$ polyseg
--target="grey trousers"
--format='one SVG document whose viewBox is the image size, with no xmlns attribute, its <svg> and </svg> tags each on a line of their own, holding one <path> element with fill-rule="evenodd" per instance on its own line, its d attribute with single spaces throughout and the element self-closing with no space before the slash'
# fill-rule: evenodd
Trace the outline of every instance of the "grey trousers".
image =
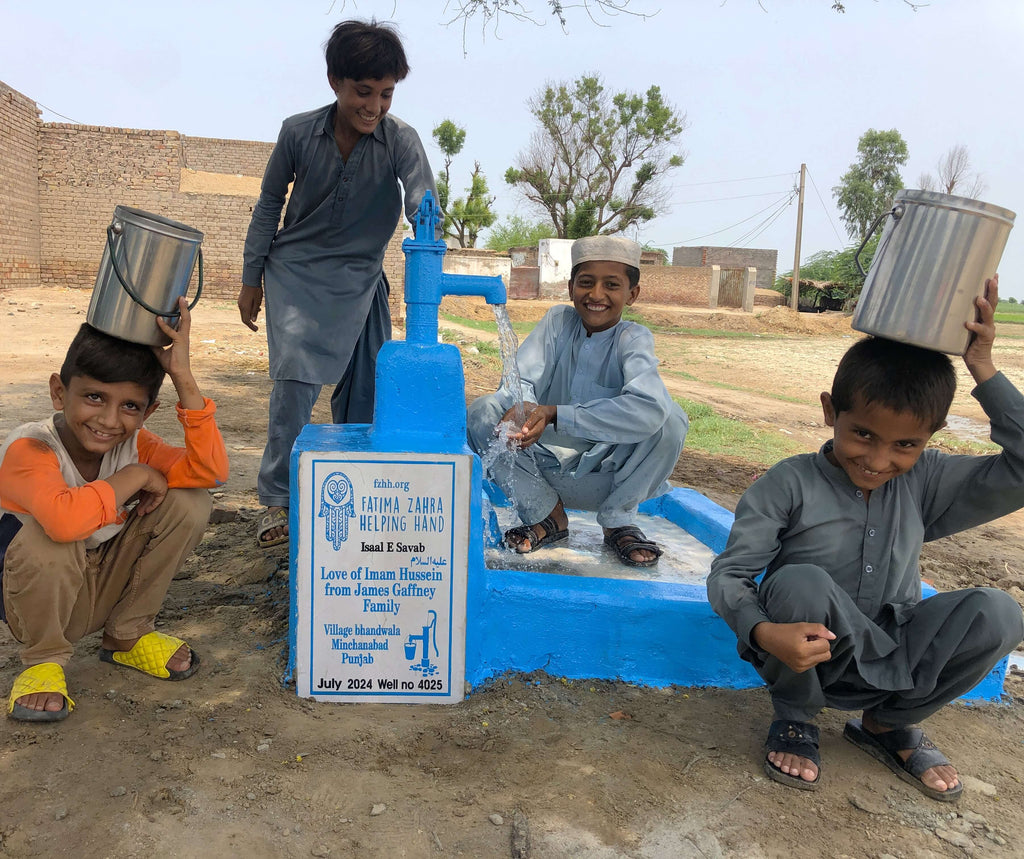
<svg viewBox="0 0 1024 859">
<path fill-rule="evenodd" d="M 288 507 L 290 492 L 289 469 L 292 447 L 302 428 L 310 422 L 313 407 L 320 395 L 322 384 L 275 378 L 270 398 L 267 443 L 262 457 L 257 484 L 259 500 L 262 505 Z M 331 397 L 332 422 L 337 423 L 369 424 L 373 421 L 375 389 L 376 357 L 381 347 L 391 336 L 391 324 L 385 280 L 375 294 L 367 319 L 347 366 Z"/>
<path fill-rule="evenodd" d="M 920 722 L 979 683 L 998 662 L 1024 640 L 1024 614 L 1011 596 L 997 589 L 979 588 L 939 593 L 913 606 L 903 624 L 891 616 L 872 622 L 822 568 L 812 565 L 788 565 L 774 572 L 760 587 L 760 602 L 770 618 L 776 623 L 805 622 L 821 623 L 838 636 L 831 644 L 832 659 L 798 674 L 770 654 L 746 653 L 768 685 L 777 719 L 810 721 L 826 706 L 844 710 L 867 710 L 884 727 L 904 727 Z"/>
<path fill-rule="evenodd" d="M 659 430 L 641 443 L 613 446 L 605 460 L 617 463 L 615 470 L 601 470 L 578 476 L 565 470 L 557 457 L 540 442 L 512 456 L 503 455 L 492 466 L 490 475 L 515 506 L 523 524 L 534 524 L 548 516 L 560 499 L 567 508 L 596 511 L 598 524 L 607 529 L 635 523 L 639 503 L 668 490 L 666 480 L 678 461 L 687 431 L 686 422 L 674 412 Z M 494 430 L 505 412 L 495 395 L 489 394 L 476 399 L 468 408 L 467 425 L 470 445 L 482 457 L 493 439 Z"/>
</svg>

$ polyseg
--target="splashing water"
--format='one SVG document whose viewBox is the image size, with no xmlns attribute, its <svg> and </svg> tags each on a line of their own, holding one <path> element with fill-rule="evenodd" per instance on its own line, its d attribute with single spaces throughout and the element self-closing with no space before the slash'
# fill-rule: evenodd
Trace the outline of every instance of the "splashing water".
<svg viewBox="0 0 1024 859">
<path fill-rule="evenodd" d="M 493 305 L 499 338 L 499 347 L 502 360 L 502 373 L 501 384 L 503 388 L 512 394 L 515 424 L 520 427 L 526 419 L 521 387 L 521 381 L 517 361 L 518 340 L 509 318 L 506 305 Z"/>
</svg>

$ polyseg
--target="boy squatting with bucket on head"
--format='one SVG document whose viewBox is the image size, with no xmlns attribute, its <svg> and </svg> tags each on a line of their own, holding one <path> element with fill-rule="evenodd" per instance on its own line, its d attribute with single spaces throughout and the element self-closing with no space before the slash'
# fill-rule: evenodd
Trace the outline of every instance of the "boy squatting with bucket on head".
<svg viewBox="0 0 1024 859">
<path fill-rule="evenodd" d="M 257 542 L 262 549 L 288 542 L 289 470 L 291 449 L 325 383 L 333 386 L 331 409 L 333 423 L 369 423 L 373 420 L 376 357 L 381 345 L 391 337 L 388 282 L 383 270 L 384 255 L 402 211 L 401 181 L 405 194 L 405 211 L 411 223 L 427 189 L 437 198 L 435 183 L 420 139 L 415 129 L 388 113 L 397 83 L 407 77 L 409 67 L 400 38 L 390 27 L 373 22 L 345 21 L 335 27 L 326 46 L 327 77 L 336 99 L 327 106 L 285 119 L 267 167 L 245 242 L 242 281 L 238 302 L 242 322 L 253 330 L 265 295 L 270 377 L 274 380 L 269 406 L 268 439 L 258 475 L 258 500 L 268 508 L 258 525 Z M 289 185 L 293 182 L 282 227 L 277 227 Z"/>
<path fill-rule="evenodd" d="M 835 436 L 816 453 L 785 458 L 749 487 L 740 500 L 727 546 L 713 561 L 706 588 L 712 606 L 737 634 L 740 657 L 752 663 L 768 685 L 775 713 L 766 742 L 765 772 L 775 781 L 809 791 L 820 785 L 819 731 L 811 722 L 824 707 L 863 711 L 863 718 L 847 721 L 843 735 L 929 797 L 943 801 L 957 800 L 963 789 L 955 768 L 916 725 L 974 686 L 1024 638 L 1024 616 L 1013 598 L 998 589 L 976 588 L 940 593 L 923 600 L 918 561 L 923 543 L 994 520 L 1024 506 L 1024 397 L 993 364 L 994 308 L 998 300 L 998 277 L 987 280 L 985 296 L 977 298 L 978 321 L 966 323 L 973 335 L 963 360 L 977 385 L 972 392 L 991 421 L 991 440 L 1002 447 L 1000 455 L 952 455 L 925 447 L 933 433 L 943 427 L 957 384 L 948 355 L 872 336 L 854 343 L 841 360 L 830 392 L 820 394 L 826 422 Z"/>
<path fill-rule="evenodd" d="M 640 245 L 623 237 L 595 236 L 577 239 L 572 246 L 568 293 L 573 305 L 553 307 L 521 344 L 517 357 L 526 416 L 523 424 L 509 439 L 520 449 L 502 456 L 491 466 L 492 478 L 514 502 L 523 525 L 509 530 L 503 538 L 508 547 L 524 554 L 568 539 L 568 518 L 565 507 L 596 511 L 606 543 L 626 566 L 648 567 L 655 564 L 663 551 L 634 524 L 639 503 L 669 490 L 666 480 L 678 460 L 688 427 L 688 417 L 671 398 L 658 372 L 652 334 L 642 325 L 621 319 L 624 308 L 633 304 L 639 295 Z M 475 400 L 468 409 L 469 444 L 483 457 L 501 422 L 516 420 L 513 393 L 503 388 Z"/>
<path fill-rule="evenodd" d="M 76 706 L 68 692 L 64 671 L 78 639 L 103 629 L 100 659 L 163 679 L 183 680 L 198 670 L 199 656 L 182 640 L 153 630 L 172 578 L 201 539 L 212 509 L 208 490 L 228 479 L 228 456 L 215 419 L 216 404 L 202 396 L 189 365 L 190 316 L 185 298 L 178 301 L 181 319 L 177 332 L 160 317 L 157 322 L 172 344 L 166 349 L 128 342 L 83 324 L 70 346 L 60 372 L 50 375 L 49 388 L 55 413 L 50 418 L 17 427 L 0 447 L 0 614 L 21 646 L 20 657 L 25 668 L 14 682 L 7 708 L 11 718 L 24 721 L 59 721 Z M 185 448 L 172 446 L 142 426 L 159 405 L 157 396 L 166 372 L 178 395 L 177 416 L 184 428 Z"/>
</svg>

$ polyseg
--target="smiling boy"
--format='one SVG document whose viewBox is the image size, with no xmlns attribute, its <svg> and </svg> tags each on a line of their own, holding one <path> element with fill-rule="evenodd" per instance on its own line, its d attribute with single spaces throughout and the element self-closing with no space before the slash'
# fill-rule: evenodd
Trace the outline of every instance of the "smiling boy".
<svg viewBox="0 0 1024 859">
<path fill-rule="evenodd" d="M 505 532 L 505 545 L 522 554 L 564 541 L 568 536 L 567 507 L 595 511 L 606 543 L 625 565 L 647 567 L 656 563 L 662 550 L 635 525 L 638 504 L 669 489 L 666 481 L 680 456 L 688 424 L 685 413 L 671 398 L 658 372 L 652 334 L 642 325 L 621 319 L 624 309 L 636 301 L 640 293 L 640 245 L 622 237 L 594 236 L 575 240 L 571 250 L 572 265 L 568 287 L 572 306 L 553 307 L 524 341 L 517 354 L 526 419 L 510 437 L 518 449 L 511 457 L 500 457 L 491 468 L 491 477 L 515 503 L 522 525 Z M 505 388 L 472 402 L 468 416 L 469 442 L 481 456 L 486 452 L 500 423 L 516 419 L 513 394 Z"/>
<path fill-rule="evenodd" d="M 383 270 L 384 252 L 401 216 L 403 188 L 405 210 L 411 222 L 427 189 L 438 197 L 429 164 L 417 131 L 389 113 L 396 86 L 411 70 L 397 32 L 387 25 L 353 20 L 336 25 L 325 47 L 327 79 L 335 98 L 328 106 L 287 118 L 270 157 L 245 241 L 242 284 L 237 303 L 243 323 L 253 331 L 265 297 L 270 377 L 274 380 L 269 405 L 268 437 L 258 476 L 258 496 L 267 511 L 258 524 L 257 541 L 264 548 L 288 542 L 289 460 L 293 442 L 310 417 L 323 385 L 332 385 L 331 410 L 334 423 L 372 423 L 376 354 L 391 334 L 388 282 Z M 288 202 L 283 224 L 278 226 L 287 195 Z"/>
<path fill-rule="evenodd" d="M 751 662 L 768 685 L 775 715 L 766 742 L 765 772 L 774 780 L 800 789 L 815 789 L 820 783 L 819 733 L 812 721 L 823 707 L 863 711 L 862 719 L 848 721 L 843 735 L 929 797 L 946 802 L 957 798 L 963 789 L 956 770 L 916 724 L 975 686 L 1024 636 L 1021 608 L 1007 593 L 986 587 L 947 592 L 922 600 L 919 566 L 921 544 L 992 520 L 1024 506 L 1024 398 L 992 363 L 998 278 L 992 278 L 978 302 L 979 320 L 967 324 L 974 337 L 963 359 L 976 384 L 973 394 L 991 420 L 992 440 L 1004 448 L 998 456 L 948 455 L 925 445 L 944 424 L 957 384 L 951 361 L 943 354 L 878 338 L 862 339 L 846 352 L 837 370 L 831 392 L 821 393 L 825 422 L 834 433 L 817 454 L 797 455 L 777 464 L 743 493 L 725 551 L 715 558 L 706 584 L 711 605 L 736 633 L 741 657 Z"/>
<path fill-rule="evenodd" d="M 0 448 L 0 614 L 21 646 L 23 670 L 13 685 L 8 704 L 8 715 L 21 721 L 55 721 L 65 718 L 74 707 L 63 673 L 78 639 L 103 629 L 100 659 L 163 679 L 181 680 L 196 672 L 200 657 L 181 639 L 154 631 L 155 618 L 175 574 L 201 538 L 211 512 L 209 489 L 227 479 L 227 454 L 214 418 L 215 404 L 201 395 L 189 365 L 189 311 L 183 297 L 178 304 L 182 319 L 178 331 L 157 320 L 172 345 L 165 350 L 129 343 L 82 324 L 59 372 L 50 376 L 49 389 L 55 415 L 14 429 Z M 159 404 L 157 398 L 165 373 L 170 376 L 178 397 L 177 413 L 185 434 L 185 448 L 171 446 L 142 426 Z"/>
</svg>

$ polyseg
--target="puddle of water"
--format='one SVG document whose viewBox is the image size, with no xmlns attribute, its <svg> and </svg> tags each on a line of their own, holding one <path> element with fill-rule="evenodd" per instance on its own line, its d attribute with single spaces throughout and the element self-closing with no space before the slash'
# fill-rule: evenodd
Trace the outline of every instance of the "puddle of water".
<svg viewBox="0 0 1024 859">
<path fill-rule="evenodd" d="M 485 563 L 488 568 L 525 570 L 566 575 L 703 585 L 715 553 L 687 532 L 663 517 L 638 514 L 636 525 L 665 551 L 656 566 L 648 568 L 631 567 L 621 563 L 614 552 L 603 543 L 603 532 L 593 512 L 568 511 L 570 536 L 568 542 L 522 555 L 501 547 L 485 549 Z M 510 507 L 494 508 L 501 533 L 518 524 L 518 517 Z"/>
<path fill-rule="evenodd" d="M 965 417 L 949 414 L 946 419 L 945 431 L 963 440 L 985 443 L 990 441 L 990 427 L 988 423 Z"/>
</svg>

